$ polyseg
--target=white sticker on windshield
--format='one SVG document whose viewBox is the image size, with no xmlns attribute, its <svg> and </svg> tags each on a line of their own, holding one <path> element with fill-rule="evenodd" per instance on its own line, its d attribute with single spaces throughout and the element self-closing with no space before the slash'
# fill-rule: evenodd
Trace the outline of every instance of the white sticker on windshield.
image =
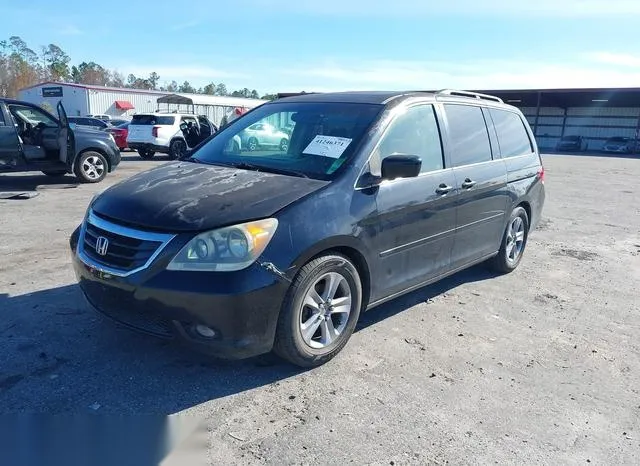
<svg viewBox="0 0 640 466">
<path fill-rule="evenodd" d="M 353 139 L 340 137 L 317 135 L 309 144 L 303 152 L 304 154 L 315 155 L 333 158 L 339 158 L 347 148 Z"/>
</svg>

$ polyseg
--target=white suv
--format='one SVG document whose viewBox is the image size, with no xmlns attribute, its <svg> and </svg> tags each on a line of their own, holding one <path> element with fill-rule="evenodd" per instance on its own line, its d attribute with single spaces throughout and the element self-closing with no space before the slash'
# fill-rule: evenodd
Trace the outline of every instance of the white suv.
<svg viewBox="0 0 640 466">
<path fill-rule="evenodd" d="M 127 144 L 129 148 L 136 150 L 143 159 L 151 159 L 156 152 L 168 154 L 173 159 L 177 159 L 184 155 L 189 148 L 180 127 L 182 123 L 195 125 L 199 130 L 203 140 L 218 130 L 215 126 L 205 115 L 173 113 L 146 113 L 134 115 L 128 127 Z"/>
</svg>

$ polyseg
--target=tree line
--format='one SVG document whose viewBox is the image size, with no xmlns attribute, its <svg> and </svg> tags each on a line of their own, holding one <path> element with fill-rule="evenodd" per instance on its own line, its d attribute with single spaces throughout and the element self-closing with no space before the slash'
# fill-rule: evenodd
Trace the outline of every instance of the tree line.
<svg viewBox="0 0 640 466">
<path fill-rule="evenodd" d="M 161 78 L 155 71 L 145 78 L 130 74 L 126 77 L 121 73 L 108 69 L 93 61 L 74 64 L 68 54 L 55 44 L 40 47 L 36 50 L 30 48 L 26 42 L 18 36 L 12 36 L 7 40 L 0 41 L 0 97 L 16 98 L 20 89 L 43 82 L 52 81 L 125 88 L 164 91 L 168 93 L 196 93 L 212 95 L 252 98 L 261 98 L 271 100 L 276 96 L 272 94 L 260 95 L 257 91 L 244 88 L 230 92 L 224 83 L 210 83 L 203 87 L 196 88 L 187 81 L 179 85 L 175 80 L 161 84 Z"/>
</svg>

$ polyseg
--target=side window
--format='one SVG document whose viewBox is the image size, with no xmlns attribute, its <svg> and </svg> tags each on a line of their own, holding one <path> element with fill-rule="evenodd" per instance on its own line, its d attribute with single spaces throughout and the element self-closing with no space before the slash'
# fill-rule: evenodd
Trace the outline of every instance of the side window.
<svg viewBox="0 0 640 466">
<path fill-rule="evenodd" d="M 422 161 L 421 173 L 444 169 L 442 148 L 439 130 L 433 105 L 421 105 L 408 108 L 406 112 L 396 117 L 384 135 L 371 159 L 371 169 L 374 174 L 380 174 L 381 162 L 386 157 L 396 154 L 414 155 L 420 157 Z"/>
<path fill-rule="evenodd" d="M 498 141 L 502 157 L 506 158 L 529 154 L 533 152 L 533 147 L 523 122 L 518 114 L 507 110 L 490 109 L 490 114 L 495 126 L 498 137 Z"/>
<path fill-rule="evenodd" d="M 4 113 L 2 108 L 0 105 L 0 126 L 5 126 L 5 122 Z"/>
<path fill-rule="evenodd" d="M 448 122 L 448 126 L 451 143 L 451 158 L 454 167 L 489 161 L 492 160 L 492 155 L 488 131 L 482 111 L 480 107 L 468 105 L 450 104 L 445 104 L 444 106 Z"/>
</svg>

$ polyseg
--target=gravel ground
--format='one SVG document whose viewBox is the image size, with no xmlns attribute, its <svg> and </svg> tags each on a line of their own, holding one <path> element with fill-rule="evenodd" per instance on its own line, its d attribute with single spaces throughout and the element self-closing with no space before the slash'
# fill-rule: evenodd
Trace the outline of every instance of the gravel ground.
<svg viewBox="0 0 640 466">
<path fill-rule="evenodd" d="M 636 286 L 640 283 L 640 160 L 605 157 L 545 156 L 547 200 L 541 225 L 531 236 L 523 263 L 513 275 L 494 277 L 479 266 L 367 313 L 344 351 L 329 364 L 311 371 L 300 371 L 267 356 L 240 362 L 210 361 L 173 345 L 114 326 L 88 309 L 78 292 L 68 258 L 68 237 L 80 220 L 92 195 L 110 184 L 163 161 L 146 162 L 127 154 L 118 170 L 99 185 L 75 186 L 73 176 L 57 181 L 38 175 L 0 176 L 0 191 L 35 191 L 40 195 L 28 200 L 0 200 L 0 412 L 136 414 L 175 414 L 200 424 L 182 450 L 213 464 L 261 463 L 280 464 L 442 464 L 528 463 L 559 464 L 637 464 L 640 452 L 640 305 Z"/>
</svg>

